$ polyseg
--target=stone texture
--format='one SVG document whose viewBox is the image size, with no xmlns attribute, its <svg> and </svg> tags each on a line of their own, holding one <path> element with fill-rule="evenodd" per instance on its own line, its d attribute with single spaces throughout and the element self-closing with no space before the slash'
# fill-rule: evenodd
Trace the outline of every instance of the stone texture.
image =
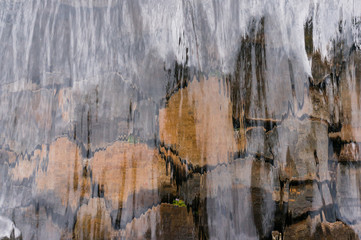
<svg viewBox="0 0 361 240">
<path fill-rule="evenodd" d="M 106 208 L 105 200 L 101 198 L 90 198 L 87 204 L 83 204 L 79 209 L 77 213 L 77 220 L 75 225 L 73 239 L 111 239 L 111 232 L 112 228 L 110 215 Z"/>
<path fill-rule="evenodd" d="M 291 218 L 295 218 L 304 217 L 301 215 L 307 214 L 310 212 L 314 212 L 320 210 L 323 205 L 321 199 L 320 193 L 318 188 L 317 183 L 311 183 L 308 183 L 294 186 L 294 185 L 289 186 L 288 209 L 288 213 Z"/>
<path fill-rule="evenodd" d="M 342 127 L 341 133 L 343 139 L 347 141 L 351 140 L 359 142 L 361 138 L 361 134 L 360 129 L 361 128 L 360 117 L 361 112 L 359 100 L 361 87 L 359 79 L 361 78 L 361 70 L 360 66 L 361 62 L 361 53 L 358 51 L 353 51 L 350 55 L 346 65 L 342 77 L 342 81 L 340 81 L 340 85 L 341 90 L 340 95 L 340 104 L 342 107 L 341 117 Z"/>
<path fill-rule="evenodd" d="M 197 230 L 195 227 L 193 216 L 191 212 L 185 207 L 180 207 L 169 204 L 161 204 L 149 210 L 138 218 L 134 219 L 131 223 L 127 224 L 126 229 L 122 233 L 122 237 L 129 239 L 195 239 L 199 236 Z"/>
<path fill-rule="evenodd" d="M 146 144 L 126 142 L 116 142 L 103 149 L 97 150 L 90 159 L 86 158 L 87 150 L 66 138 L 62 136 L 48 146 L 44 145 L 39 147 L 30 154 L 21 155 L 17 156 L 10 151 L 3 151 L 4 159 L 9 166 L 10 180 L 22 185 L 18 188 L 10 188 L 7 198 L 13 195 L 23 196 L 31 191 L 35 200 L 20 198 L 16 201 L 6 203 L 12 206 L 16 206 L 19 215 L 17 219 L 29 234 L 25 239 L 48 236 L 52 239 L 58 236 L 80 239 L 87 238 L 111 238 L 114 234 L 115 229 L 123 227 L 135 217 L 143 213 L 149 208 L 161 201 L 175 195 L 176 188 L 167 174 L 166 163 L 154 148 L 150 148 Z M 39 211 L 43 213 L 41 222 L 49 230 L 34 233 L 29 230 L 39 225 Z M 24 204 L 34 206 L 35 211 L 22 208 Z M 44 213 L 38 204 L 46 206 L 49 212 Z M 21 212 L 27 212 L 25 218 L 29 222 L 23 222 Z M 90 210 L 99 208 L 100 213 L 94 213 Z M 75 227 L 74 233 L 69 229 L 73 223 Z M 102 216 L 98 222 L 97 214 Z M 106 226 L 101 225 L 107 221 Z M 52 216 L 47 219 L 46 215 Z"/>
<path fill-rule="evenodd" d="M 344 165 L 338 164 L 336 171 L 336 191 L 335 202 L 338 206 L 338 218 L 347 224 L 354 223 L 361 221 L 360 195 L 361 191 L 361 184 L 360 171 L 358 166 L 348 165 Z"/>
<path fill-rule="evenodd" d="M 10 220 L 4 217 L 0 216 L 0 239 L 3 240 L 10 240 L 15 239 L 13 240 L 18 240 L 22 239 L 21 233 L 19 229 L 15 227 L 14 223 Z"/>
<path fill-rule="evenodd" d="M 0 214 L 11 218 L 22 231 L 25 239 L 110 239 L 114 238 L 205 239 L 331 239 L 355 238 L 354 231 L 361 233 L 360 168 L 359 145 L 361 141 L 360 101 L 361 55 L 353 37 L 357 35 L 356 20 L 342 19 L 335 12 L 348 16 L 350 8 L 341 2 L 329 8 L 326 3 L 312 4 L 286 2 L 281 8 L 271 1 L 249 4 L 241 2 L 174 2 L 154 4 L 136 0 L 122 1 L 49 1 L 43 4 L 20 0 L 0 5 L 0 63 Z M 327 14 L 336 20 L 323 32 L 319 23 Z M 326 36 L 329 45 L 327 51 L 315 43 L 334 30 L 334 36 Z M 175 197 L 184 200 L 188 207 L 180 208 L 169 204 Z M 157 11 L 164 5 L 171 6 L 164 11 Z"/>
<path fill-rule="evenodd" d="M 231 163 L 226 165 L 219 166 L 213 170 L 202 175 L 200 183 L 200 199 L 206 199 L 207 215 L 209 235 L 217 237 L 226 236 L 231 239 L 238 239 L 263 237 L 267 236 L 271 233 L 273 220 L 275 211 L 275 204 L 272 198 L 273 186 L 273 169 L 269 164 L 259 160 L 251 158 L 238 159 Z"/>
<path fill-rule="evenodd" d="M 352 230 L 352 228 L 339 221 L 334 223 L 322 222 L 308 218 L 308 219 L 298 223 L 292 225 L 286 228 L 284 234 L 284 239 L 323 239 L 321 240 L 328 239 L 359 239 L 358 235 Z"/>
<path fill-rule="evenodd" d="M 341 149 L 339 159 L 339 161 L 344 162 L 357 162 L 361 161 L 360 146 L 360 144 L 358 143 L 350 143 L 348 144 L 344 144 Z"/>
<path fill-rule="evenodd" d="M 69 219 L 65 219 L 58 215 L 54 214 L 50 211 L 48 206 L 44 205 L 37 204 L 24 207 L 20 207 L 12 213 L 14 220 L 17 224 L 18 228 L 22 230 L 22 231 L 27 233 L 22 235 L 23 240 L 38 239 L 69 239 L 72 237 L 71 232 L 63 223 L 65 221 L 69 221 Z"/>
<path fill-rule="evenodd" d="M 159 113 L 160 140 L 166 145 L 174 146 L 178 152 L 180 157 L 187 160 L 195 166 L 215 165 L 223 162 L 227 162 L 229 154 L 238 151 L 232 123 L 232 113 L 231 104 L 229 96 L 229 86 L 225 84 L 224 80 L 211 77 L 207 80 L 202 76 L 199 80 L 195 79 L 190 83 L 188 87 L 181 89 L 172 96 L 164 109 L 161 109 Z M 206 92 L 208 94 L 201 95 Z"/>
<path fill-rule="evenodd" d="M 162 184 L 166 184 L 170 181 L 166 173 L 166 165 L 164 160 L 160 158 L 156 150 L 150 148 L 144 144 L 136 144 L 121 142 L 116 142 L 103 150 L 96 151 L 93 157 L 90 161 L 92 172 L 92 185 L 97 184 L 104 195 L 106 199 L 110 200 L 114 209 L 122 208 L 126 207 L 126 201 L 133 201 L 133 204 L 139 204 L 143 207 L 151 206 L 159 201 L 159 196 L 158 189 L 161 189 Z M 141 194 L 138 196 L 134 195 Z"/>
<path fill-rule="evenodd" d="M 313 180 L 315 179 L 326 180 L 330 178 L 328 170 L 328 136 L 327 125 L 322 122 L 308 120 L 300 120 L 292 118 L 288 118 L 273 130 L 269 132 L 268 141 L 274 156 L 275 162 L 274 164 L 281 169 L 282 177 L 283 178 L 298 180 Z"/>
<path fill-rule="evenodd" d="M 61 200 L 62 205 L 71 207 L 75 211 L 81 198 L 85 198 L 89 197 L 90 191 L 90 178 L 85 174 L 87 167 L 87 161 L 83 161 L 81 151 L 77 145 L 66 138 L 59 138 L 49 146 L 48 159 L 41 158 L 42 162 L 39 163 L 39 170 L 36 177 L 36 184 L 38 193 L 40 194 L 51 191 L 57 195 Z"/>
</svg>

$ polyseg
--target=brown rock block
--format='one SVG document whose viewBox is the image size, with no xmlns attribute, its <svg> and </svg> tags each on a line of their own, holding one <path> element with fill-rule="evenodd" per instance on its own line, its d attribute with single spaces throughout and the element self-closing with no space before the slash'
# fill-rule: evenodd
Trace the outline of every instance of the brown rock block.
<svg viewBox="0 0 361 240">
<path fill-rule="evenodd" d="M 335 105 L 334 107 L 333 103 L 334 99 L 327 95 L 327 93 L 323 92 L 316 88 L 310 88 L 309 93 L 309 100 L 313 109 L 309 112 L 305 112 L 307 113 L 312 117 L 318 119 L 328 122 L 330 122 L 331 118 L 330 117 L 333 113 Z"/>
<path fill-rule="evenodd" d="M 161 155 L 166 162 L 167 164 L 166 173 L 170 175 L 170 180 L 175 180 L 177 184 L 186 179 L 186 176 L 191 173 L 192 173 L 192 169 L 188 169 L 187 162 L 183 160 L 175 153 L 172 150 L 168 149 L 168 151 L 165 147 L 161 147 L 159 148 Z"/>
<path fill-rule="evenodd" d="M 361 55 L 359 51 L 353 51 L 346 63 L 346 68 L 341 76 L 340 87 L 340 107 L 341 105 L 340 119 L 343 126 L 341 131 L 342 139 L 346 141 L 352 141 L 361 142 L 361 111 L 360 100 L 361 86 L 360 82 L 361 76 Z"/>
<path fill-rule="evenodd" d="M 329 133 L 329 137 L 334 139 L 339 138 L 343 141 L 348 142 L 361 142 L 361 127 L 353 127 L 353 126 L 349 124 L 346 124 L 342 126 L 341 131 L 337 132 L 333 132 Z"/>
<path fill-rule="evenodd" d="M 188 211 L 186 207 L 179 207 L 174 205 L 168 204 L 161 204 L 147 211 L 146 213 L 141 215 L 140 218 L 134 219 L 131 223 L 127 224 L 126 229 L 122 233 L 122 237 L 126 239 L 154 239 L 152 238 L 161 239 L 196 239 L 198 236 L 198 232 L 194 222 L 193 216 L 191 211 Z"/>
<path fill-rule="evenodd" d="M 116 142 L 104 150 L 100 150 L 96 152 L 91 160 L 91 164 L 93 179 L 93 184 L 98 184 L 105 197 L 111 201 L 114 209 L 122 208 L 129 197 L 142 191 L 146 194 L 140 197 L 142 202 L 154 199 L 155 202 L 158 197 L 158 188 L 164 183 L 169 183 L 169 177 L 166 176 L 166 169 L 165 162 L 159 155 L 156 150 L 150 148 L 144 144 L 134 144 L 123 142 Z"/>
<path fill-rule="evenodd" d="M 194 239 L 198 236 L 193 217 L 192 212 L 188 211 L 186 207 L 180 207 L 169 204 L 162 204 L 160 207 L 160 219 L 161 223 L 160 226 L 160 231 L 163 236 L 159 238 L 168 239 Z"/>
<path fill-rule="evenodd" d="M 203 78 L 199 81 L 195 79 L 190 83 L 188 87 L 181 89 L 170 98 L 166 108 L 160 110 L 159 115 L 160 140 L 166 144 L 174 146 L 182 159 L 186 159 L 194 165 L 202 166 L 207 165 L 215 165 L 221 162 L 226 162 L 230 153 L 232 153 L 238 150 L 232 122 L 232 108 L 230 100 L 228 86 L 224 84 L 223 80 L 211 77 L 207 80 Z M 239 148 L 245 144 L 238 144 Z M 240 141 L 245 141 L 245 139 L 237 139 Z"/>
<path fill-rule="evenodd" d="M 356 143 L 348 143 L 350 144 L 345 144 L 342 146 L 339 158 L 339 161 L 345 162 L 350 161 L 350 162 L 361 161 L 360 146 L 360 144 Z"/>
<path fill-rule="evenodd" d="M 316 85 L 321 83 L 324 79 L 331 71 L 331 67 L 329 63 L 328 64 L 327 59 L 322 59 L 320 52 L 316 51 L 313 55 L 312 53 L 312 67 L 311 67 L 313 79 L 312 78 L 312 83 Z"/>
<path fill-rule="evenodd" d="M 300 217 L 308 212 L 318 211 L 322 206 L 322 200 L 317 184 L 311 182 L 307 183 L 298 185 L 292 185 L 289 187 L 288 210 L 289 214 L 294 218 Z"/>
<path fill-rule="evenodd" d="M 361 126 L 359 127 L 354 127 L 350 125 L 344 125 L 341 130 L 341 139 L 345 141 L 350 141 L 361 142 Z"/>
<path fill-rule="evenodd" d="M 76 144 L 70 141 L 66 138 L 59 138 L 49 146 L 48 163 L 44 162 L 39 164 L 41 165 L 47 163 L 47 168 L 39 168 L 36 178 L 37 191 L 40 193 L 43 191 L 53 191 L 61 199 L 64 206 L 70 205 L 74 211 L 79 202 L 80 198 L 89 197 L 90 191 L 90 182 L 88 177 L 85 173 L 87 163 L 83 161 L 80 151 Z"/>
<path fill-rule="evenodd" d="M 284 234 L 284 239 L 291 239 L 289 240 L 298 239 L 322 240 L 325 239 L 347 239 L 354 240 L 359 239 L 358 235 L 354 231 L 351 227 L 346 225 L 343 223 L 338 221 L 333 223 L 325 222 L 321 222 L 318 220 L 309 218 L 293 225 L 286 227 Z"/>
<path fill-rule="evenodd" d="M 111 239 L 112 230 L 111 225 L 111 220 L 109 212 L 107 211 L 104 199 L 100 198 L 91 198 L 88 203 L 81 206 L 78 211 L 77 215 L 77 219 L 74 230 L 74 239 Z"/>
</svg>

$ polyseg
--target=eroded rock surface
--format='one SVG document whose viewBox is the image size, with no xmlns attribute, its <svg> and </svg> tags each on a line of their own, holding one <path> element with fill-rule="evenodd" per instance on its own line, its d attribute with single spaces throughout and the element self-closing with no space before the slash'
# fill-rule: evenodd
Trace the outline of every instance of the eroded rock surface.
<svg viewBox="0 0 361 240">
<path fill-rule="evenodd" d="M 284 239 L 359 239 L 358 235 L 354 232 L 352 228 L 339 221 L 332 223 L 322 222 L 322 223 L 316 220 L 307 219 L 302 222 L 297 223 L 287 228 L 284 233 Z"/>
<path fill-rule="evenodd" d="M 246 141 L 243 139 L 236 139 L 232 123 L 232 112 L 229 94 L 229 88 L 224 79 L 220 79 L 213 77 L 206 79 L 202 76 L 200 80 L 195 79 L 190 83 L 188 87 L 181 89 L 170 98 L 167 104 L 166 108 L 160 110 L 159 116 L 160 140 L 178 152 L 178 156 L 187 161 L 195 166 L 203 167 L 207 165 L 213 166 L 228 161 L 229 155 L 240 150 L 239 141 Z"/>
<path fill-rule="evenodd" d="M 193 214 L 185 207 L 181 207 L 169 204 L 161 204 L 149 210 L 143 214 L 138 218 L 134 219 L 131 223 L 127 224 L 126 228 L 121 234 L 121 236 L 127 239 L 170 239 L 196 239 L 198 236 L 198 232 L 194 222 Z"/>
<path fill-rule="evenodd" d="M 0 238 L 47 239 L 337 239 L 358 239 L 361 234 L 361 159 L 360 155 L 361 133 L 361 116 L 360 97 L 361 87 L 360 4 L 356 1 L 236 1 L 185 1 L 95 0 L 91 1 L 67 0 L 51 1 L 18 0 L 0 2 L 0 151 L 0 214 L 8 218 L 0 218 Z"/>
</svg>

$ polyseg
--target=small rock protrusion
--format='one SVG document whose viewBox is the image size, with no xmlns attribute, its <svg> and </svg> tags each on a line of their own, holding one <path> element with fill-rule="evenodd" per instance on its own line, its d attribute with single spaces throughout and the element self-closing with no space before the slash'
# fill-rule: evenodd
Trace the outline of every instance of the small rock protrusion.
<svg viewBox="0 0 361 240">
<path fill-rule="evenodd" d="M 272 240 L 281 240 L 282 238 L 282 233 L 281 233 L 277 231 L 272 231 Z"/>
</svg>

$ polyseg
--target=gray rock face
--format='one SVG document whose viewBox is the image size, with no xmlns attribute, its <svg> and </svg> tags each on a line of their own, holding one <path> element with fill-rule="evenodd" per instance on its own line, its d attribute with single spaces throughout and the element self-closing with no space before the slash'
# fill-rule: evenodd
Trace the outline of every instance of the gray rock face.
<svg viewBox="0 0 361 240">
<path fill-rule="evenodd" d="M 245 239 L 324 239 L 361 236 L 361 101 L 360 0 L 305 0 L 301 1 L 271 0 L 201 0 L 197 1 L 157 0 L 0 0 L 0 215 L 0 233 L 7 238 L 20 238 L 19 228 L 25 239 L 115 239 L 123 237 L 134 239 L 154 238 Z M 188 206 L 180 208 L 172 202 L 178 198 Z"/>
</svg>

